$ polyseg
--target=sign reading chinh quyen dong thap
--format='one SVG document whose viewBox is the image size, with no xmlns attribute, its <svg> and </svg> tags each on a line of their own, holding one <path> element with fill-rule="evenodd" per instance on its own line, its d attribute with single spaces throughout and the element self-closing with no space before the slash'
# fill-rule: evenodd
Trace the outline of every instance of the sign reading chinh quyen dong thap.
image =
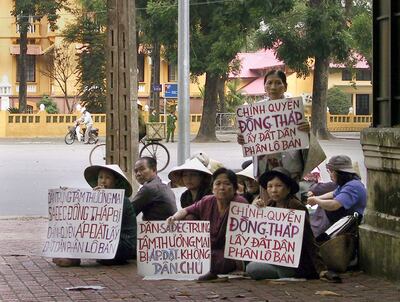
<svg viewBox="0 0 400 302">
<path fill-rule="evenodd" d="M 165 222 L 147 221 L 138 223 L 137 265 L 138 267 L 138 274 L 144 277 L 144 279 L 157 280 L 163 279 L 186 280 L 193 280 L 210 271 L 211 248 L 210 241 L 210 225 L 209 221 L 180 221 L 170 225 Z"/>
<path fill-rule="evenodd" d="M 227 230 L 224 257 L 234 259 L 246 261 L 263 262 L 282 266 L 298 268 L 301 253 L 305 216 L 305 211 L 269 207 L 259 208 L 252 205 L 232 202 L 229 209 L 228 225 Z"/>
<path fill-rule="evenodd" d="M 308 148 L 309 144 L 309 140 L 308 133 L 297 129 L 299 124 L 305 121 L 302 98 L 291 98 L 276 100 L 270 100 L 259 102 L 252 104 L 239 106 L 236 111 L 237 125 L 239 131 L 244 137 L 243 153 L 244 157 L 265 154 L 271 154 L 284 151 Z"/>
<path fill-rule="evenodd" d="M 119 241 L 122 217 L 124 194 L 124 190 L 118 189 L 97 190 L 68 188 L 69 189 L 50 189 L 48 192 L 48 205 L 49 219 L 46 240 L 42 250 L 42 255 L 48 257 L 75 258 L 110 259 L 114 258 L 116 253 Z"/>
</svg>

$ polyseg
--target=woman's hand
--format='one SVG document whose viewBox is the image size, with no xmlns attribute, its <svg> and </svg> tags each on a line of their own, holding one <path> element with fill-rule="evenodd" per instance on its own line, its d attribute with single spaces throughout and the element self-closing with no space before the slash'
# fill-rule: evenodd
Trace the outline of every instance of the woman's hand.
<svg viewBox="0 0 400 302">
<path fill-rule="evenodd" d="M 308 204 L 312 206 L 316 205 L 317 204 L 318 204 L 319 199 L 316 197 L 309 197 L 307 200 L 307 204 Z"/>
<path fill-rule="evenodd" d="M 243 145 L 245 144 L 245 140 L 243 134 L 237 134 L 237 140 L 238 144 Z"/>
<path fill-rule="evenodd" d="M 98 190 L 105 189 L 104 186 L 100 186 L 102 185 L 98 186 L 97 186 L 92 189 L 94 190 Z"/>
<path fill-rule="evenodd" d="M 315 196 L 313 192 L 312 191 L 308 191 L 307 194 L 308 197 L 314 197 Z"/>
<path fill-rule="evenodd" d="M 254 200 L 252 204 L 253 205 L 254 205 L 259 208 L 265 207 L 267 205 L 265 201 L 264 201 L 260 198 L 258 198 Z"/>
<path fill-rule="evenodd" d="M 172 216 L 171 216 L 166 219 L 166 223 L 169 225 L 173 225 L 174 224 L 176 220 L 173 214 Z"/>
<path fill-rule="evenodd" d="M 309 133 L 310 131 L 310 124 L 306 121 L 304 122 L 299 124 L 297 129 L 300 131 Z"/>
</svg>

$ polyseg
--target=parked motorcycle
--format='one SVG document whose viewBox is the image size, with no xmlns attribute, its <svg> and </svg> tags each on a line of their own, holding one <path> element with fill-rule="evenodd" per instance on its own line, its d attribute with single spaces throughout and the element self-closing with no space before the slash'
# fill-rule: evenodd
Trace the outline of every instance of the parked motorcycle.
<svg viewBox="0 0 400 302">
<path fill-rule="evenodd" d="M 76 125 L 72 126 L 68 126 L 68 132 L 65 137 L 65 142 L 68 146 L 69 145 L 73 144 L 75 140 L 78 140 L 78 138 L 76 134 Z M 89 137 L 88 143 L 91 144 L 96 144 L 98 141 L 99 128 L 92 128 L 90 132 Z M 82 141 L 83 143 L 84 139 L 86 129 L 81 129 L 82 137 Z"/>
</svg>

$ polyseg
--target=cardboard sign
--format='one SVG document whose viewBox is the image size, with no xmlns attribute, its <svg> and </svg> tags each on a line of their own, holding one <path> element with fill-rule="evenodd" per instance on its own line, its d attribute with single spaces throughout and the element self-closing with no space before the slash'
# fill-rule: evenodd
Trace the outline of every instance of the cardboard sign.
<svg viewBox="0 0 400 302">
<path fill-rule="evenodd" d="M 301 253 L 305 215 L 305 211 L 268 207 L 262 208 L 258 208 L 252 205 L 233 202 L 230 205 L 224 257 L 238 260 L 262 262 L 289 267 L 298 267 Z"/>
<path fill-rule="evenodd" d="M 236 111 L 237 119 L 237 126 L 240 132 L 244 137 L 245 143 L 242 147 L 244 157 L 257 155 L 278 153 L 284 151 L 308 148 L 309 142 L 308 133 L 297 129 L 299 124 L 305 121 L 302 98 L 291 98 L 259 102 L 249 105 L 243 105 L 238 107 Z"/>
<path fill-rule="evenodd" d="M 97 190 L 68 188 L 69 189 L 49 189 L 48 194 L 49 220 L 47 234 L 47 239 L 42 250 L 42 255 L 47 257 L 78 258 L 111 259 L 115 257 L 119 241 L 123 208 L 124 190 L 118 189 Z"/>
<path fill-rule="evenodd" d="M 210 223 L 207 221 L 177 221 L 174 225 L 169 225 L 165 222 L 147 221 L 138 224 L 138 233 L 137 256 L 138 274 L 148 279 L 157 280 L 163 279 L 186 280 L 193 280 L 210 271 L 211 248 L 210 235 Z"/>
</svg>

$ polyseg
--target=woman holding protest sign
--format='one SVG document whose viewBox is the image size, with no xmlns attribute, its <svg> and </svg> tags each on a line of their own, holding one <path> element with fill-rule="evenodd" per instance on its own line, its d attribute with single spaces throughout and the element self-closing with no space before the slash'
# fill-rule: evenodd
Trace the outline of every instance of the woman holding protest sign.
<svg viewBox="0 0 400 302">
<path fill-rule="evenodd" d="M 310 141 L 308 149 L 296 150 L 290 150 L 272 154 L 255 156 L 253 159 L 254 167 L 254 176 L 258 179 L 265 171 L 269 171 L 275 167 L 281 166 L 282 167 L 289 171 L 292 178 L 299 182 L 304 175 L 308 173 L 320 164 L 326 157 L 316 138 L 310 133 L 309 135 Z M 287 89 L 287 82 L 285 73 L 280 70 L 272 70 L 268 72 L 264 78 L 264 88 L 268 98 L 261 100 L 264 101 L 285 99 L 285 93 Z M 310 127 L 308 122 L 304 121 L 298 125 L 297 130 L 309 133 L 310 131 Z M 245 137 L 241 134 L 238 134 L 237 139 L 238 143 L 242 145 L 246 143 Z"/>
<path fill-rule="evenodd" d="M 211 182 L 212 174 L 209 169 L 204 166 L 202 162 L 196 158 L 186 161 L 183 165 L 172 168 L 168 176 L 173 187 L 179 187 L 183 186 L 187 188 L 187 190 L 183 192 L 180 198 L 181 207 L 183 208 L 187 207 L 191 205 L 205 196 L 212 194 L 211 189 Z"/>
<path fill-rule="evenodd" d="M 211 255 L 211 268 L 209 272 L 198 279 L 202 281 L 217 279 L 217 274 L 225 274 L 242 268 L 241 263 L 231 259 L 224 258 L 225 239 L 230 203 L 233 202 L 247 203 L 244 198 L 236 194 L 238 187 L 237 176 L 233 171 L 225 168 L 218 168 L 213 174 L 212 190 L 213 194 L 204 197 L 199 201 L 190 206 L 179 211 L 167 219 L 167 223 L 173 223 L 177 220 L 181 220 L 190 215 L 195 217 L 196 219 L 210 221 Z"/>
<path fill-rule="evenodd" d="M 136 220 L 136 214 L 132 204 L 128 198 L 132 193 L 132 187 L 125 175 L 118 165 L 97 165 L 87 167 L 84 172 L 84 176 L 89 185 L 95 190 L 106 189 L 125 189 L 125 194 L 123 204 L 122 217 L 119 242 L 115 257 L 112 259 L 99 259 L 97 262 L 104 265 L 116 265 L 125 264 L 127 260 L 135 258 L 136 252 L 137 227 Z M 62 258 L 54 258 L 53 261 L 56 265 L 63 267 L 75 266 L 79 266 L 81 262 L 81 259 Z"/>
<path fill-rule="evenodd" d="M 296 268 L 275 265 L 267 263 L 251 262 L 247 265 L 246 270 L 250 277 L 257 280 L 262 279 L 272 279 L 296 277 L 301 278 L 315 279 L 321 277 L 325 278 L 332 281 L 340 282 L 340 278 L 332 272 L 326 271 L 326 267 L 323 263 L 321 258 L 312 232 L 306 207 L 295 196 L 299 189 L 298 183 L 291 177 L 289 172 L 281 167 L 277 167 L 260 175 L 259 181 L 260 185 L 266 190 L 270 199 L 268 201 L 258 198 L 252 203 L 258 207 L 264 207 L 266 206 L 304 211 L 306 212 L 302 245 L 299 266 Z"/>
</svg>

